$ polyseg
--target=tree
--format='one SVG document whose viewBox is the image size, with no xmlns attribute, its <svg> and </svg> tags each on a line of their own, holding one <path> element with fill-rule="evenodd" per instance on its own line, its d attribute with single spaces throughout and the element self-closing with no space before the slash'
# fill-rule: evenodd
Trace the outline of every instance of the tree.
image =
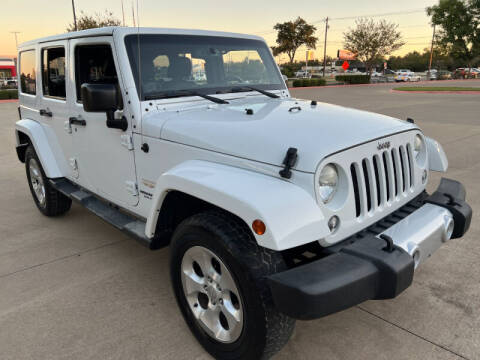
<svg viewBox="0 0 480 360">
<path fill-rule="evenodd" d="M 399 31 L 397 24 L 387 22 L 386 20 L 381 20 L 377 23 L 372 19 L 362 18 L 356 21 L 356 27 L 347 31 L 343 34 L 344 38 L 344 47 L 357 55 L 358 60 L 365 62 L 367 72 L 371 73 L 373 66 L 383 58 L 395 51 L 399 49 L 405 44 Z"/>
<path fill-rule="evenodd" d="M 118 26 L 122 23 L 119 19 L 115 18 L 112 12 L 105 10 L 104 13 L 95 13 L 94 15 L 90 15 L 86 14 L 82 11 L 80 11 L 80 15 L 77 19 L 77 26 L 78 30 L 84 30 L 88 29 L 104 27 L 113 26 Z M 66 30 L 69 32 L 75 31 L 75 24 L 72 23 L 68 25 Z"/>
<path fill-rule="evenodd" d="M 290 21 L 282 23 L 277 23 L 273 28 L 278 31 L 276 42 L 277 46 L 272 47 L 273 54 L 276 56 L 282 53 L 286 53 L 290 59 L 290 63 L 293 63 L 297 51 L 300 46 L 304 45 L 315 50 L 318 39 L 314 35 L 316 27 L 307 23 L 306 21 L 299 17 L 294 21 Z"/>
<path fill-rule="evenodd" d="M 454 58 L 464 61 L 470 69 L 473 62 L 477 61 L 480 56 L 480 0 L 440 0 L 438 5 L 427 8 L 427 13 L 432 19 L 432 24 L 440 26 L 440 30 L 437 34 L 436 39 L 437 45 L 444 51 L 448 53 Z"/>
</svg>

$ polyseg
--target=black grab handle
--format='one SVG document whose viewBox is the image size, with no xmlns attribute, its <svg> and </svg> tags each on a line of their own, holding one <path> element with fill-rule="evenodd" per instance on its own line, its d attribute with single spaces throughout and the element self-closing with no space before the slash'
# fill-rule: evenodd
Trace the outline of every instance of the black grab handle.
<svg viewBox="0 0 480 360">
<path fill-rule="evenodd" d="M 40 109 L 39 112 L 41 116 L 51 117 L 53 116 L 52 112 L 45 109 Z"/>
<path fill-rule="evenodd" d="M 70 117 L 69 120 L 70 125 L 86 126 L 86 121 L 82 119 L 79 119 L 75 117 Z"/>
</svg>

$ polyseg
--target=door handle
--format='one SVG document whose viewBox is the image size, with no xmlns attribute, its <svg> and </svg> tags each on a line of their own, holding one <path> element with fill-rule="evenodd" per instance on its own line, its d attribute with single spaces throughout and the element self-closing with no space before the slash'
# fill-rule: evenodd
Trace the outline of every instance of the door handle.
<svg viewBox="0 0 480 360">
<path fill-rule="evenodd" d="M 41 109 L 40 108 L 39 113 L 41 116 L 52 117 L 53 115 L 51 111 L 45 109 Z"/>
<path fill-rule="evenodd" d="M 69 120 L 69 124 L 71 125 L 86 126 L 86 121 L 82 119 L 79 119 L 75 117 L 70 117 Z"/>
</svg>

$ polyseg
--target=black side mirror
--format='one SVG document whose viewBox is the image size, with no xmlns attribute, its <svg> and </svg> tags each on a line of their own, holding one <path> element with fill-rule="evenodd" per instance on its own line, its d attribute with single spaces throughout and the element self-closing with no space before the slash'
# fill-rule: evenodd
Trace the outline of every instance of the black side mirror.
<svg viewBox="0 0 480 360">
<path fill-rule="evenodd" d="M 120 119 L 115 119 L 114 116 L 115 111 L 123 107 L 121 96 L 115 84 L 92 84 L 84 83 L 81 87 L 81 91 L 84 111 L 89 112 L 106 112 L 107 118 L 106 125 L 110 128 L 120 129 L 126 131 L 128 127 L 128 122 L 124 116 Z"/>
</svg>

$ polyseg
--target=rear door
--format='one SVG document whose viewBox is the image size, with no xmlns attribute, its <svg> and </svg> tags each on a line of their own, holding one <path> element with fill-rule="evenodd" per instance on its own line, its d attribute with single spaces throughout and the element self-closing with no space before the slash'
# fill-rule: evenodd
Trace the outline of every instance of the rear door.
<svg viewBox="0 0 480 360">
<path fill-rule="evenodd" d="M 69 91 L 68 62 L 68 40 L 47 43 L 39 45 L 39 63 L 40 67 L 39 78 L 39 87 L 38 91 L 40 95 L 38 100 L 39 118 L 50 141 L 56 141 L 62 151 L 66 163 L 70 164 L 67 178 L 76 179 L 76 173 L 73 161 L 73 152 L 72 133 L 68 123 L 70 107 L 68 103 L 72 97 L 71 91 Z"/>
<path fill-rule="evenodd" d="M 133 149 L 130 145 L 132 132 L 131 118 L 126 132 L 106 127 L 106 113 L 84 112 L 81 95 L 81 85 L 85 83 L 112 83 L 117 84 L 119 90 L 123 86 L 115 54 L 113 36 L 77 39 L 70 40 L 71 67 L 73 71 L 72 78 L 76 81 L 72 89 L 75 94 L 75 101 L 72 102 L 70 112 L 73 120 L 72 125 L 73 142 L 78 172 L 78 180 L 81 185 L 110 201 L 122 207 L 136 206 L 138 202 L 138 197 Z M 124 115 L 121 111 L 116 113 L 118 117 Z"/>
</svg>

